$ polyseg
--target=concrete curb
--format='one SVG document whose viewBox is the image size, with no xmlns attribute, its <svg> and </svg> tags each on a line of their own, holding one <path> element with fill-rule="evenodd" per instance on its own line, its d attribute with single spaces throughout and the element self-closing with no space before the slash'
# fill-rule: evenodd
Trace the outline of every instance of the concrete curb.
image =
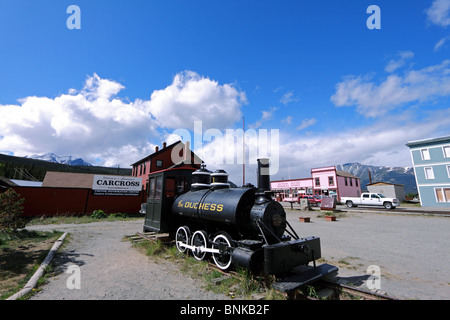
<svg viewBox="0 0 450 320">
<path fill-rule="evenodd" d="M 19 298 L 32 291 L 36 285 L 40 277 L 44 274 L 45 268 L 49 265 L 57 251 L 58 251 L 64 240 L 67 234 L 67 231 L 57 240 L 49 252 L 47 256 L 43 262 L 35 273 L 26 284 L 23 289 L 18 292 L 5 300 L 15 300 Z"/>
<path fill-rule="evenodd" d="M 346 206 L 339 205 L 341 207 L 336 207 L 336 210 L 341 210 L 344 214 L 345 212 L 352 213 L 377 213 L 399 215 L 413 215 L 446 217 L 450 217 L 450 211 L 445 208 L 413 208 L 401 207 L 394 210 L 388 210 L 383 208 L 379 208 L 371 207 L 373 208 L 363 207 L 353 208 L 348 210 Z M 293 210 L 305 211 L 310 212 L 320 213 L 322 211 L 317 208 L 309 210 L 301 210 L 299 206 L 294 206 Z M 286 209 L 290 209 L 291 206 L 285 205 L 281 202 L 282 206 Z"/>
</svg>

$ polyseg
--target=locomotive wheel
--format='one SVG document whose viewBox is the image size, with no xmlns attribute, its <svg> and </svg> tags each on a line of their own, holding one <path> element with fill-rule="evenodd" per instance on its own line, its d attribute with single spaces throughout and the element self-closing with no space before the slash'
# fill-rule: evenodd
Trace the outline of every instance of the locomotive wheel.
<svg viewBox="0 0 450 320">
<path fill-rule="evenodd" d="M 207 242 L 208 237 L 207 233 L 204 231 L 200 230 L 198 231 L 197 231 L 193 234 L 191 242 L 191 246 L 193 247 L 192 252 L 194 256 L 194 258 L 200 261 L 204 259 L 207 253 L 207 252 L 201 250 L 201 248 L 207 249 L 208 245 L 208 240 Z"/>
<path fill-rule="evenodd" d="M 215 262 L 216 266 L 220 268 L 222 270 L 227 270 L 230 266 L 232 261 L 231 254 L 228 250 L 225 251 L 221 253 L 214 253 L 212 254 L 214 262 Z M 212 246 L 213 249 L 218 249 L 220 248 L 219 244 L 224 245 L 228 248 L 232 247 L 231 243 L 232 241 L 231 237 L 228 234 L 224 233 L 220 233 L 214 238 Z"/>
<path fill-rule="evenodd" d="M 187 249 L 187 247 L 179 245 L 182 244 L 189 245 L 189 241 L 191 237 L 191 233 L 189 228 L 187 226 L 183 226 L 179 228 L 178 227 L 175 238 L 176 242 L 176 246 L 179 252 L 184 253 Z"/>
</svg>

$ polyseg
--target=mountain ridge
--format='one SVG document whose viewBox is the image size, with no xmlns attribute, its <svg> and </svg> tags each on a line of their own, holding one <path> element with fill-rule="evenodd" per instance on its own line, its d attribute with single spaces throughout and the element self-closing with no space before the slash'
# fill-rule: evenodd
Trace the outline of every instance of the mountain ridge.
<svg viewBox="0 0 450 320">
<path fill-rule="evenodd" d="M 106 167 L 96 166 L 70 165 L 36 159 L 0 154 L 0 176 L 1 176 L 11 179 L 23 179 L 17 170 L 22 168 L 28 170 L 26 171 L 38 181 L 43 181 L 44 178 L 47 171 L 67 172 L 97 174 L 114 175 L 124 175 L 131 176 L 132 168 Z"/>
<path fill-rule="evenodd" d="M 378 182 L 383 182 L 404 185 L 405 194 L 412 193 L 417 193 L 417 189 L 413 167 L 399 167 L 385 166 L 365 165 L 358 162 L 348 163 L 335 166 L 337 170 L 348 172 L 360 178 L 361 186 L 362 190 L 366 189 L 366 185 L 370 183 L 370 179 L 373 183 Z M 369 169 L 370 170 L 371 180 L 369 177 Z"/>
<path fill-rule="evenodd" d="M 24 158 L 34 159 L 39 160 L 50 162 L 63 164 L 75 166 L 92 166 L 92 165 L 81 158 L 77 158 L 73 159 L 73 157 L 69 155 L 70 156 L 59 156 L 54 153 L 48 153 L 40 155 L 38 154 L 34 154 L 30 156 L 25 156 Z"/>
</svg>

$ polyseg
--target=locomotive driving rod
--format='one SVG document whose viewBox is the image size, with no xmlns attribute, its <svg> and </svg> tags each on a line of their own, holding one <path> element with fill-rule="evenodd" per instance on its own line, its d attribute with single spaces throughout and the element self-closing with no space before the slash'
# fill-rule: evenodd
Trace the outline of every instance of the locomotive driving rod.
<svg viewBox="0 0 450 320">
<path fill-rule="evenodd" d="M 196 246 L 192 246 L 184 243 L 180 241 L 179 244 L 180 247 L 184 247 L 192 251 L 194 251 L 196 250 L 200 252 L 218 253 L 220 253 L 220 250 L 218 249 L 209 248 L 202 246 L 198 247 Z"/>
</svg>

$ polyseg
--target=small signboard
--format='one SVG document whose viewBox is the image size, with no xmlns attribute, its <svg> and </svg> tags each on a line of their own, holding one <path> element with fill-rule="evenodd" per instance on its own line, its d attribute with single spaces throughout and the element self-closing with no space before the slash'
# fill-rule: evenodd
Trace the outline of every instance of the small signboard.
<svg viewBox="0 0 450 320">
<path fill-rule="evenodd" d="M 105 195 L 128 196 L 138 196 L 142 188 L 142 180 L 141 178 L 126 176 L 114 176 L 98 175 L 94 175 L 92 190 L 94 195 Z"/>
<path fill-rule="evenodd" d="M 322 196 L 322 199 L 320 209 L 323 210 L 335 210 L 337 202 L 335 197 L 331 196 Z"/>
</svg>

